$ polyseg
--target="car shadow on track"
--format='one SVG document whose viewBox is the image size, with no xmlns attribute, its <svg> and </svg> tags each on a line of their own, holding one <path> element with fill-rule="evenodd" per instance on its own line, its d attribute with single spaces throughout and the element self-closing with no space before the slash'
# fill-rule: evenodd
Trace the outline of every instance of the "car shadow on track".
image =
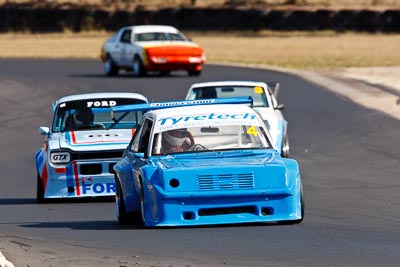
<svg viewBox="0 0 400 267">
<path fill-rule="evenodd" d="M 108 220 L 106 221 L 80 221 L 58 222 L 37 222 L 29 224 L 21 224 L 20 227 L 29 228 L 40 228 L 55 229 L 60 228 L 60 229 L 83 230 L 152 230 L 157 229 L 166 231 L 171 230 L 197 229 L 212 228 L 227 228 L 250 227 L 268 227 L 279 226 L 279 224 L 271 222 L 272 223 L 260 223 L 238 224 L 207 225 L 192 226 L 160 227 L 146 227 L 139 223 L 133 224 L 123 225 L 119 224 L 116 220 Z"/>
<path fill-rule="evenodd" d="M 114 197 L 99 197 L 97 198 L 92 198 L 94 199 L 89 198 L 75 199 L 46 199 L 44 203 L 43 204 L 50 204 L 71 203 L 89 203 L 108 202 L 112 202 L 114 201 Z M 5 205 L 18 205 L 33 204 L 42 205 L 38 204 L 36 198 L 3 198 L 5 199 L 0 199 L 0 206 Z"/>
<path fill-rule="evenodd" d="M 127 73 L 122 73 L 116 76 L 107 76 L 103 74 L 82 74 L 84 73 L 76 74 L 69 74 L 68 77 L 77 78 L 94 78 L 115 79 L 135 79 L 156 78 L 178 78 L 180 77 L 185 78 L 190 77 L 185 73 L 176 72 L 168 74 L 151 73 L 145 76 L 141 77 L 135 77 L 131 75 L 133 74 Z M 196 76 L 192 77 L 196 79 Z"/>
<path fill-rule="evenodd" d="M 21 227 L 28 228 L 38 228 L 56 229 L 60 228 L 60 229 L 83 230 L 129 230 L 127 229 L 135 230 L 135 229 L 139 230 L 143 230 L 147 229 L 142 225 L 138 224 L 126 225 L 121 225 L 115 220 L 108 220 L 104 221 L 85 221 L 51 222 L 48 221 L 44 222 L 27 223 L 19 226 Z"/>
<path fill-rule="evenodd" d="M 5 199 L 0 199 L 0 206 L 3 205 L 13 205 L 30 204 L 35 204 L 37 203 L 35 198 L 3 198 Z"/>
</svg>

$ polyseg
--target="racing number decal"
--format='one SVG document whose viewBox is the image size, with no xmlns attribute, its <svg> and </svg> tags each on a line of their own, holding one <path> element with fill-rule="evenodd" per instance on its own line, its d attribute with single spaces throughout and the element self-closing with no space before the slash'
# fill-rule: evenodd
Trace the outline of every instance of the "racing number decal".
<svg viewBox="0 0 400 267">
<path fill-rule="evenodd" d="M 254 87 L 254 93 L 259 94 L 263 94 L 264 91 L 262 87 L 258 86 Z"/>
<path fill-rule="evenodd" d="M 252 135 L 257 136 L 258 134 L 258 133 L 255 127 L 254 126 L 250 126 L 247 130 L 246 132 L 248 135 Z"/>
</svg>

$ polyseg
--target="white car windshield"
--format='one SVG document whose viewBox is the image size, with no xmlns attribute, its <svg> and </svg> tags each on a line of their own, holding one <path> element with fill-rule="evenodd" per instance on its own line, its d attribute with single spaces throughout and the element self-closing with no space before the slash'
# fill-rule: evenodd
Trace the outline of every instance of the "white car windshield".
<svg viewBox="0 0 400 267">
<path fill-rule="evenodd" d="M 188 41 L 188 40 L 184 35 L 179 33 L 159 32 L 148 32 L 144 33 L 141 33 L 135 34 L 134 41 L 136 42 L 140 42 L 159 41 Z"/>
<path fill-rule="evenodd" d="M 61 103 L 57 106 L 54 118 L 53 117 L 52 132 L 60 132 L 86 130 L 113 129 L 130 129 L 135 128 L 143 115 L 143 112 L 125 112 L 116 114 L 115 118 L 111 117 L 111 106 L 146 103 L 144 101 L 139 99 L 119 98 L 114 98 L 112 99 L 92 99 L 78 100 Z"/>
<path fill-rule="evenodd" d="M 217 127 L 195 127 L 175 129 L 154 134 L 152 154 L 157 155 L 176 153 L 192 151 L 196 152 L 203 151 L 239 150 L 248 149 L 259 149 L 272 148 L 262 127 L 247 125 L 222 125 Z"/>
<path fill-rule="evenodd" d="M 268 102 L 264 88 L 259 86 L 209 86 L 205 87 L 194 88 L 191 93 L 189 97 L 190 100 L 202 99 L 213 98 L 222 98 L 244 96 L 251 96 L 253 99 L 253 107 L 268 107 L 270 106 Z"/>
</svg>

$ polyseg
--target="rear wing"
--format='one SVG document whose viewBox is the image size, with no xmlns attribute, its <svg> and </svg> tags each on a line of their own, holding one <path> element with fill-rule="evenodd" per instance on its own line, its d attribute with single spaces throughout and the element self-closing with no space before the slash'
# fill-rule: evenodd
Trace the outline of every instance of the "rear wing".
<svg viewBox="0 0 400 267">
<path fill-rule="evenodd" d="M 276 82 L 266 82 L 267 86 L 270 88 L 276 99 L 278 98 L 280 90 L 280 83 Z"/>
<path fill-rule="evenodd" d="M 145 111 L 161 109 L 176 107 L 193 106 L 202 105 L 227 104 L 248 104 L 252 107 L 253 101 L 252 97 L 248 96 L 249 97 L 241 97 L 223 98 L 209 99 L 187 100 L 182 100 L 162 102 L 157 102 L 141 104 L 137 104 L 117 106 L 111 108 L 111 115 L 114 119 L 114 114 L 120 112 L 141 111 Z"/>
</svg>

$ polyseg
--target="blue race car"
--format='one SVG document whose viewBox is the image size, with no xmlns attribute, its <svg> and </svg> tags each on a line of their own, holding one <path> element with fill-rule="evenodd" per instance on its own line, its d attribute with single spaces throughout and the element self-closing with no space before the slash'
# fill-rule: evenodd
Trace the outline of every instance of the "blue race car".
<svg viewBox="0 0 400 267">
<path fill-rule="evenodd" d="M 261 117 L 249 106 L 252 102 L 251 96 L 220 99 L 188 100 L 116 107 L 112 109 L 114 114 L 138 110 L 149 110 L 143 117 L 134 136 L 119 162 L 114 166 L 116 185 L 116 201 L 117 219 L 122 224 L 134 222 L 140 219 L 145 226 L 182 226 L 222 224 L 266 222 L 275 222 L 295 224 L 302 222 L 304 214 L 303 192 L 298 163 L 293 159 L 283 158 L 271 143 L 271 138 Z"/>
<path fill-rule="evenodd" d="M 111 107 L 122 105 L 147 103 L 147 98 L 140 94 L 132 93 L 95 93 L 91 94 L 83 94 L 64 97 L 53 103 L 53 119 L 51 127 L 39 127 L 40 133 L 45 136 L 44 146 L 37 151 L 35 156 L 37 176 L 37 203 L 50 199 L 96 197 L 113 197 L 115 193 L 115 181 L 112 167 L 121 157 L 124 150 L 130 142 L 136 127 L 144 112 L 131 112 L 119 113 L 117 117 L 112 118 L 110 114 Z"/>
</svg>

